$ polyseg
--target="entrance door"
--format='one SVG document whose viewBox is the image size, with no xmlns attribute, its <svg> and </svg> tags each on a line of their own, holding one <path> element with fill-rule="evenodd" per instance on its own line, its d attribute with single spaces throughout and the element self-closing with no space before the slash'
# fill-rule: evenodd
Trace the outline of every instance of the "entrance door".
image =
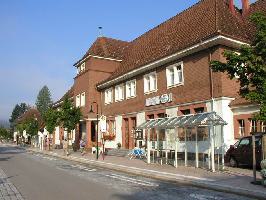
<svg viewBox="0 0 266 200">
<path fill-rule="evenodd" d="M 97 135 L 96 130 L 96 122 L 95 121 L 91 121 L 91 140 L 92 142 L 96 142 L 96 133 Z"/>
<path fill-rule="evenodd" d="M 129 149 L 129 135 L 130 137 L 129 133 L 130 135 L 129 131 L 130 133 L 129 128 L 129 121 L 126 117 L 126 119 L 124 119 L 125 127 L 125 148 L 128 149 Z"/>
</svg>

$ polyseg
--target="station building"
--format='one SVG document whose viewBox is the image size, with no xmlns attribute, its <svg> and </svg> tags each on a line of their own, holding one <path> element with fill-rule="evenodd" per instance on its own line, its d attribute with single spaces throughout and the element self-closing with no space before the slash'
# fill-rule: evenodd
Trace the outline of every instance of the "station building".
<svg viewBox="0 0 266 200">
<path fill-rule="evenodd" d="M 242 0 L 242 9 L 235 8 L 233 0 L 201 0 L 201 1 L 147 32 L 130 42 L 99 36 L 82 58 L 74 64 L 77 71 L 70 97 L 73 101 L 75 106 L 80 107 L 83 114 L 83 119 L 77 127 L 73 139 L 77 141 L 81 138 L 85 139 L 89 148 L 95 145 L 97 131 L 96 106 L 99 116 L 105 116 L 107 120 L 106 131 L 99 135 L 99 142 L 102 137 L 110 138 L 105 141 L 105 148 L 116 148 L 119 144 L 126 149 L 144 146 L 147 139 L 145 131 L 136 131 L 136 128 L 149 119 L 170 117 L 207 112 L 216 112 L 227 124 L 223 129 L 223 138 L 218 143 L 223 141 L 225 148 L 234 143 L 236 139 L 247 135 L 252 131 L 266 131 L 266 123 L 251 120 L 252 115 L 260 110 L 258 105 L 252 104 L 239 96 L 239 84 L 236 80 L 230 80 L 225 73 L 213 72 L 209 63 L 214 60 L 225 62 L 223 55 L 224 50 L 232 50 L 237 52 L 241 45 L 250 45 L 256 28 L 249 22 L 248 17 L 253 13 L 258 11 L 266 13 L 266 5 L 265 0 L 259 0 L 252 4 L 247 0 Z M 205 130 L 199 133 L 200 144 L 199 148 L 201 153 L 205 153 L 208 145 L 208 135 Z M 171 137 L 165 130 L 161 130 L 160 137 L 163 148 L 172 148 Z M 186 140 L 193 142 L 194 138 L 192 132 Z M 60 129 L 59 127 L 54 134 L 59 135 Z M 95 112 L 90 114 L 91 105 Z M 157 136 L 153 135 L 154 139 L 157 140 Z M 60 100 L 56 105 L 60 105 Z"/>
</svg>

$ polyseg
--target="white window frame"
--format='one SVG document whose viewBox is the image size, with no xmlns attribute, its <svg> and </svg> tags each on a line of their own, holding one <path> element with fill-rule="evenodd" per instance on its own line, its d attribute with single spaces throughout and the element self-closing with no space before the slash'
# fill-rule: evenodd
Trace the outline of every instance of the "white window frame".
<svg viewBox="0 0 266 200">
<path fill-rule="evenodd" d="M 266 132 L 266 122 L 261 122 L 261 130 L 262 132 Z"/>
<path fill-rule="evenodd" d="M 155 72 L 151 72 L 151 73 L 144 75 L 144 94 L 147 94 L 152 93 L 157 91 L 157 73 Z M 152 87 L 151 77 L 154 77 L 155 79 L 154 85 L 152 89 L 151 87 Z"/>
<path fill-rule="evenodd" d="M 76 96 L 76 107 L 80 107 L 80 94 L 79 94 L 77 95 Z"/>
<path fill-rule="evenodd" d="M 128 99 L 136 97 L 136 79 L 128 81 L 126 83 L 126 98 Z"/>
<path fill-rule="evenodd" d="M 174 64 L 167 67 L 166 70 L 166 74 L 167 88 L 170 88 L 182 85 L 184 85 L 184 77 L 183 66 L 183 62 L 179 62 L 179 63 Z M 170 76 L 170 71 L 172 71 L 173 78 L 173 82 L 172 83 L 172 78 Z M 180 72 L 182 76 L 182 77 L 180 81 L 179 76 Z M 180 66 L 181 69 L 180 70 L 176 69 Z"/>
<path fill-rule="evenodd" d="M 82 94 L 81 92 L 80 99 L 80 107 L 84 107 L 85 105 L 86 98 L 85 93 L 84 91 Z"/>
<path fill-rule="evenodd" d="M 115 86 L 115 102 L 121 101 L 124 100 L 124 85 L 122 84 Z"/>
<path fill-rule="evenodd" d="M 239 119 L 238 121 L 239 131 L 240 132 L 238 132 L 240 137 L 244 136 L 245 134 L 245 120 L 243 119 Z"/>
<path fill-rule="evenodd" d="M 252 120 L 252 119 L 250 120 L 250 132 L 257 132 L 258 129 L 258 127 L 257 127 L 257 121 L 256 120 Z M 253 124 L 253 123 L 255 123 Z M 254 126 L 253 126 L 254 125 Z M 253 131 L 254 130 L 254 131 Z"/>
<path fill-rule="evenodd" d="M 105 104 L 111 104 L 113 101 L 113 89 L 111 88 L 107 89 L 105 91 Z"/>
<path fill-rule="evenodd" d="M 84 61 L 81 65 L 81 72 L 85 71 L 85 67 L 86 65 Z"/>
</svg>

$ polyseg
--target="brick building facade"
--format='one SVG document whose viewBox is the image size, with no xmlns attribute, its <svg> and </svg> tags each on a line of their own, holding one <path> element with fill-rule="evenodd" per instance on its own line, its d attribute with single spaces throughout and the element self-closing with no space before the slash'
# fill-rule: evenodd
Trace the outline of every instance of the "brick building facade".
<svg viewBox="0 0 266 200">
<path fill-rule="evenodd" d="M 82 137 L 86 139 L 88 147 L 92 147 L 96 134 L 96 115 L 88 113 L 93 102 L 97 103 L 99 107 L 99 114 L 107 117 L 107 134 L 114 134 L 115 138 L 105 144 L 107 148 L 116 148 L 117 143 L 121 143 L 122 147 L 129 149 L 145 144 L 145 132 L 138 138 L 134 128 L 147 120 L 145 119 L 169 116 L 175 116 L 200 112 L 217 112 L 228 124 L 224 129 L 224 141 L 227 146 L 234 143 L 235 139 L 248 134 L 253 130 L 266 130 L 264 123 L 251 121 L 252 114 L 258 111 L 258 106 L 250 104 L 238 96 L 239 86 L 237 80 L 229 80 L 225 73 L 214 73 L 210 68 L 210 61 L 214 60 L 225 61 L 222 53 L 227 49 L 236 51 L 244 44 L 250 44 L 255 30 L 254 26 L 248 22 L 248 16 L 252 13 L 259 11 L 266 13 L 265 0 L 260 0 L 250 5 L 248 0 L 243 0 L 243 9 L 239 10 L 233 4 L 233 0 L 203 0 L 130 42 L 126 42 L 104 37 L 99 37 L 82 58 L 74 65 L 78 71 L 74 84 L 72 97 L 75 105 L 81 107 L 84 118 L 77 127 L 75 136 L 77 140 Z M 162 140 L 168 140 L 167 135 Z"/>
</svg>

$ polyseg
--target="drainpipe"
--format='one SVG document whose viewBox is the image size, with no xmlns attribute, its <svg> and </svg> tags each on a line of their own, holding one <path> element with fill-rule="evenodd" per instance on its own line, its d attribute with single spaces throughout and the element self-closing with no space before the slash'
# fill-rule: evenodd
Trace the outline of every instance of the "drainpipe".
<svg viewBox="0 0 266 200">
<path fill-rule="evenodd" d="M 210 88 L 211 104 L 211 110 L 213 113 L 214 109 L 214 94 L 213 77 L 213 71 L 210 65 L 210 64 L 212 60 L 212 52 L 209 48 L 209 68 L 210 84 Z M 214 127 L 215 126 L 211 125 L 210 130 L 210 141 L 211 145 L 210 143 L 211 151 L 211 167 L 213 172 L 215 172 L 215 163 L 214 158 L 215 154 L 214 149 L 215 151 L 214 136 Z M 210 163 L 210 158 L 209 161 Z"/>
</svg>

